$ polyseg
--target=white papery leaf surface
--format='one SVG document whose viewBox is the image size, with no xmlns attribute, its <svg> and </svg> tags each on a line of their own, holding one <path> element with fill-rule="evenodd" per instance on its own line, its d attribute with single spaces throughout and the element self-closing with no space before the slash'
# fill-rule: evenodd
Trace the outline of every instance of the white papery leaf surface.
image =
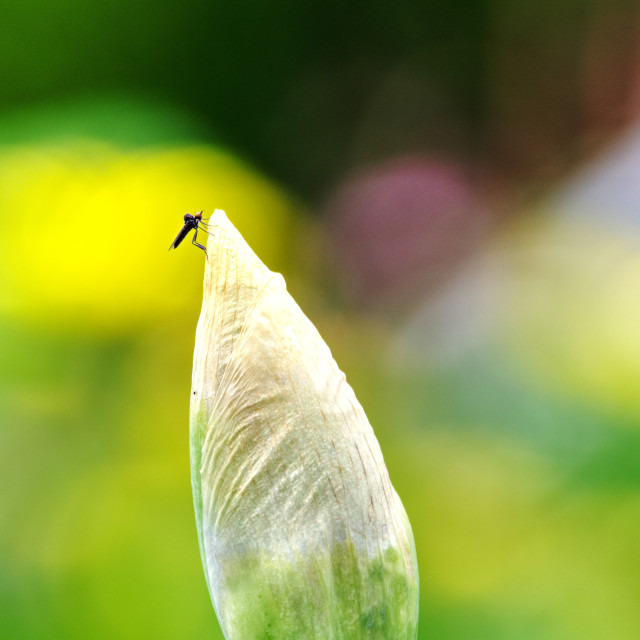
<svg viewBox="0 0 640 640">
<path fill-rule="evenodd" d="M 391 484 L 377 440 L 363 410 L 320 335 L 286 290 L 284 279 L 266 268 L 219 209 L 210 218 L 203 305 L 197 330 L 192 385 L 190 439 L 193 491 L 199 540 L 206 579 L 226 639 L 403 639 L 415 638 L 417 621 L 418 576 L 412 532 L 402 504 Z"/>
</svg>

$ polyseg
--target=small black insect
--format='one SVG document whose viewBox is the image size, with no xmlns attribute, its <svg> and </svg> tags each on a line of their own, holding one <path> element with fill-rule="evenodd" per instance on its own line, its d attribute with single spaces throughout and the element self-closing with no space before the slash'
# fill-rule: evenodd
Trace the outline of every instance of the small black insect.
<svg viewBox="0 0 640 640">
<path fill-rule="evenodd" d="M 192 244 L 206 252 L 206 247 L 196 242 L 198 229 L 201 228 L 208 233 L 206 226 L 206 219 L 203 219 L 202 215 L 202 211 L 191 214 L 184 214 L 184 225 L 169 248 L 170 250 L 179 246 L 191 230 L 195 230 L 195 232 L 192 240 Z M 201 227 L 198 225 L 204 225 Z"/>
</svg>

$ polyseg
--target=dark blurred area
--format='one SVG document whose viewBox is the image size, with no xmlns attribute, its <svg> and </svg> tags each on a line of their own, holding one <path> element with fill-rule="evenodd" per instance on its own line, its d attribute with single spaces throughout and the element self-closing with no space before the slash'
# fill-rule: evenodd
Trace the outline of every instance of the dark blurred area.
<svg viewBox="0 0 640 640">
<path fill-rule="evenodd" d="M 4 111 L 90 93 L 112 92 L 149 97 L 187 111 L 207 124 L 211 139 L 225 143 L 303 197 L 322 198 L 325 189 L 349 168 L 403 153 L 428 150 L 452 154 L 491 173 L 498 182 L 556 178 L 594 151 L 634 118 L 638 108 L 636 87 L 638 6 L 629 0 L 565 0 L 552 4 L 458 0 L 453 2 L 343 3 L 250 2 L 240 7 L 231 2 L 185 3 L 110 2 L 96 7 L 68 1 L 61 4 L 5 2 L 0 9 L 4 35 L 0 41 L 0 101 Z"/>
<path fill-rule="evenodd" d="M 0 46 L 1 101 L 6 109 L 36 102 L 65 99 L 74 94 L 108 91 L 149 96 L 185 109 L 210 125 L 212 135 L 256 162 L 259 167 L 304 195 L 320 196 L 324 187 L 355 160 L 354 142 L 361 123 L 380 114 L 386 100 L 399 129 L 376 137 L 375 145 L 418 147 L 435 142 L 445 148 L 452 144 L 468 151 L 483 109 L 481 82 L 488 13 L 485 4 L 464 2 L 449 4 L 400 3 L 341 3 L 249 2 L 240 7 L 235 3 L 113 2 L 96 8 L 74 2 L 54 5 L 9 3 L 2 6 L 3 37 Z M 445 134 L 435 122 L 446 117 L 451 129 Z M 424 107 L 429 109 L 432 122 L 424 122 Z M 387 148 L 386 153 L 405 149 Z"/>
<path fill-rule="evenodd" d="M 0 635 L 9 638 L 221 638 L 200 567 L 189 483 L 188 402 L 193 340 L 201 299 L 203 253 L 188 244 L 167 254 L 185 213 L 222 208 L 269 268 L 284 273 L 290 290 L 325 338 L 370 418 L 395 485 L 412 520 L 421 574 L 420 640 L 637 640 L 640 633 L 640 296 L 640 4 L 626 0 L 363 2 L 113 2 L 102 4 L 4 1 L 0 7 L 0 564 Z"/>
</svg>

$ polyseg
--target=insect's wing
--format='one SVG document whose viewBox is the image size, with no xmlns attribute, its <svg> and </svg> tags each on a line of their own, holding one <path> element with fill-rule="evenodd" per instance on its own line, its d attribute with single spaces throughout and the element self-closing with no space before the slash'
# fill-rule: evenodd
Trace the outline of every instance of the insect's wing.
<svg viewBox="0 0 640 640">
<path fill-rule="evenodd" d="M 173 248 L 177 248 L 182 242 L 193 227 L 193 225 L 185 224 L 180 231 L 169 248 L 170 251 Z"/>
</svg>

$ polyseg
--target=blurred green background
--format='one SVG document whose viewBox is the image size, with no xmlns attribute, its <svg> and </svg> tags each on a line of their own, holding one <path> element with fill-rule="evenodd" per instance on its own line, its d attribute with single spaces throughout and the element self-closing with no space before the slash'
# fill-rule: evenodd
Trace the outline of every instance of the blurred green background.
<svg viewBox="0 0 640 640">
<path fill-rule="evenodd" d="M 222 208 L 270 268 L 284 273 L 290 289 L 327 341 L 372 421 L 392 478 L 413 524 L 421 573 L 421 640 L 637 640 L 640 636 L 640 72 L 638 61 L 639 5 L 629 0 L 362 2 L 113 1 L 101 4 L 6 0 L 0 6 L 0 633 L 3 638 L 213 639 L 221 638 L 200 567 L 189 482 L 188 414 L 192 348 L 200 303 L 204 256 L 187 244 L 167 254 L 185 213 Z"/>
</svg>

